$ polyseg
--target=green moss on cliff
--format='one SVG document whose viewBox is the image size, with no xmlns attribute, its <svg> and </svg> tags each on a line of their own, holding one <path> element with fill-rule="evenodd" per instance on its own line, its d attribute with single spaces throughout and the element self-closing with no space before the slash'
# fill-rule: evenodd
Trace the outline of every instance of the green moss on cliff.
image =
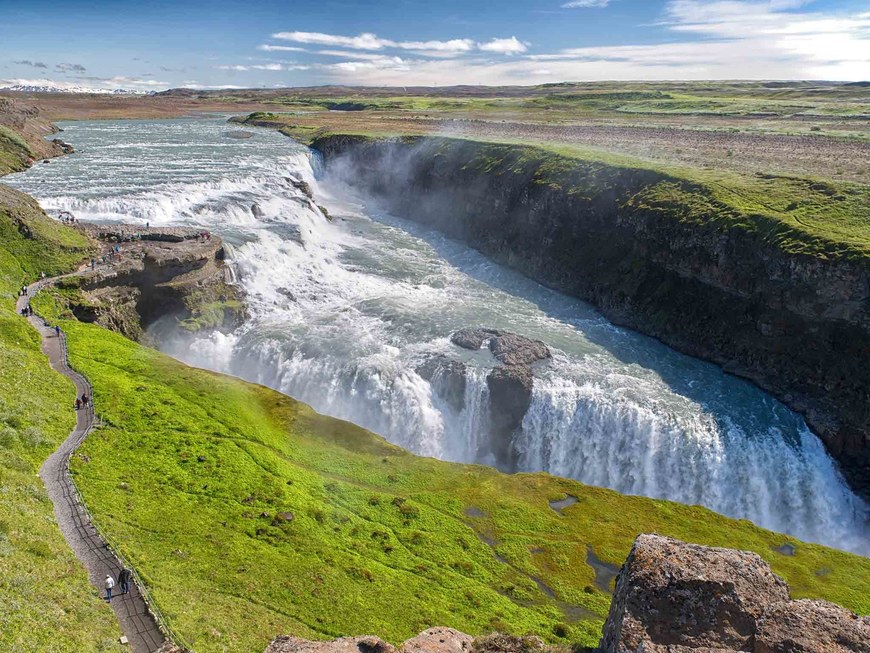
<svg viewBox="0 0 870 653">
<path fill-rule="evenodd" d="M 27 166 L 26 162 L 34 156 L 30 147 L 22 137 L 10 128 L 0 125 L 0 176 L 13 172 L 24 170 Z"/>
</svg>

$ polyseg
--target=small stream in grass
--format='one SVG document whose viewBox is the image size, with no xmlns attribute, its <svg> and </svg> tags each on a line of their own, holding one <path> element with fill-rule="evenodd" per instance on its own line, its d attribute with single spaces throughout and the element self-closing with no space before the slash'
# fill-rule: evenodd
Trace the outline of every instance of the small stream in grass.
<svg viewBox="0 0 870 653">
<path fill-rule="evenodd" d="M 458 328 L 482 326 L 503 329 L 548 343 L 553 359 L 536 368 L 531 404 L 511 444 L 519 470 L 541 470 L 629 493 L 699 504 L 801 538 L 869 555 L 868 506 L 849 490 L 827 452 L 798 415 L 749 383 L 727 375 L 714 366 L 677 353 L 654 340 L 612 325 L 589 305 L 547 289 L 413 222 L 378 212 L 332 180 L 316 178 L 317 162 L 305 148 L 274 132 L 257 130 L 251 139 L 229 139 L 225 116 L 175 120 L 80 122 L 62 125 L 78 153 L 3 180 L 35 196 L 50 213 L 68 210 L 82 220 L 197 226 L 221 235 L 228 244 L 238 280 L 247 293 L 251 319 L 234 333 L 183 339 L 165 325 L 156 330 L 165 351 L 185 361 L 266 384 L 310 404 L 323 413 L 351 420 L 416 453 L 455 461 L 493 463 L 488 447 L 489 397 L 485 377 L 495 363 L 487 351 L 468 351 L 451 344 L 449 335 Z M 461 401 L 448 401 L 419 371 L 424 362 L 439 355 L 466 365 Z M 305 179 L 334 218 L 331 223 L 287 178 Z"/>
</svg>

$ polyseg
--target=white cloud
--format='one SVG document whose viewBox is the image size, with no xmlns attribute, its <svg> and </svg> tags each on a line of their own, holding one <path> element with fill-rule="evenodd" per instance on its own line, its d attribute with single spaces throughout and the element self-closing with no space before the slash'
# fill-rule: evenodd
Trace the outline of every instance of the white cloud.
<svg viewBox="0 0 870 653">
<path fill-rule="evenodd" d="M 470 39 L 461 38 L 445 40 L 413 41 L 398 41 L 382 38 L 372 33 L 362 33 L 355 36 L 336 35 L 316 32 L 309 32 L 294 31 L 274 33 L 273 38 L 306 44 L 339 47 L 357 50 L 379 51 L 385 49 L 395 49 L 410 50 L 425 54 L 436 56 L 444 54 L 457 54 L 470 52 L 480 46 Z M 494 40 L 490 43 L 498 41 L 510 41 L 510 39 Z M 270 49 L 281 46 L 269 46 Z"/>
<path fill-rule="evenodd" d="M 144 87 L 148 88 L 157 87 L 167 88 L 170 86 L 169 82 L 148 79 L 148 80 L 133 77 L 121 76 L 116 76 L 103 82 L 110 87 L 119 88 Z"/>
<path fill-rule="evenodd" d="M 272 62 L 264 64 L 248 64 L 218 65 L 215 69 L 227 71 L 242 72 L 255 70 L 262 71 L 269 71 L 276 72 L 281 71 L 304 70 L 310 69 L 308 65 L 303 65 L 291 63 Z"/>
<path fill-rule="evenodd" d="M 564 8 L 598 8 L 607 7 L 610 3 L 611 0 L 571 0 L 561 5 Z"/>
<path fill-rule="evenodd" d="M 452 39 L 447 41 L 412 41 L 396 42 L 395 47 L 408 50 L 414 50 L 424 52 L 441 52 L 458 53 L 471 51 L 474 47 L 474 42 L 469 39 Z"/>
<path fill-rule="evenodd" d="M 257 46 L 258 50 L 270 52 L 305 52 L 308 51 L 304 48 L 293 46 L 289 46 L 266 44 L 262 44 Z"/>
<path fill-rule="evenodd" d="M 528 44 L 520 41 L 514 36 L 509 38 L 493 39 L 485 43 L 478 44 L 478 48 L 483 51 L 505 54 L 519 54 L 527 52 L 528 48 Z"/>
<path fill-rule="evenodd" d="M 635 44 L 628 42 L 605 46 L 590 46 L 583 43 L 560 51 L 528 54 L 529 44 L 515 36 L 475 42 L 465 38 L 436 41 L 395 41 L 367 32 L 351 36 L 334 35 L 315 32 L 281 32 L 273 37 L 297 43 L 325 46 L 315 54 L 343 59 L 335 63 L 311 63 L 310 70 L 319 72 L 318 82 L 371 85 L 526 84 L 575 80 L 730 79 L 822 79 L 845 80 L 866 79 L 870 65 L 870 12 L 814 10 L 811 0 L 670 0 L 664 4 L 660 22 L 649 28 L 651 35 L 669 42 Z M 578 8 L 611 5 L 607 0 L 574 0 L 563 4 Z M 506 55 L 504 59 L 493 60 L 493 53 Z"/>
<path fill-rule="evenodd" d="M 379 50 L 385 47 L 396 47 L 395 42 L 382 39 L 371 33 L 363 33 L 352 37 L 314 32 L 293 31 L 272 34 L 272 38 L 308 44 L 347 47 L 352 49 L 369 50 Z"/>
</svg>

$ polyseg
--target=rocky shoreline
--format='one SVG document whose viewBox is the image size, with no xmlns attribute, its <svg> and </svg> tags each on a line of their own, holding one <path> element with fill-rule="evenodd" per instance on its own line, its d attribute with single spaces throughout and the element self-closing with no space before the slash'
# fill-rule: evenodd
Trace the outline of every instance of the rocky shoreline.
<svg viewBox="0 0 870 653">
<path fill-rule="evenodd" d="M 866 364 L 870 343 L 870 263 L 867 259 L 789 254 L 749 230 L 721 229 L 713 219 L 707 225 L 681 219 L 688 207 L 675 200 L 668 205 L 640 199 L 653 187 L 672 187 L 675 194 L 709 202 L 711 209 L 726 210 L 693 184 L 652 171 L 600 165 L 589 169 L 534 148 L 438 138 L 371 139 L 366 137 L 335 135 L 317 139 L 311 145 L 322 154 L 327 170 L 374 198 L 392 212 L 428 225 L 559 291 L 590 301 L 611 321 L 655 337 L 682 352 L 719 364 L 724 370 L 752 381 L 804 416 L 838 462 L 852 487 L 865 498 L 870 497 L 870 368 Z"/>
</svg>

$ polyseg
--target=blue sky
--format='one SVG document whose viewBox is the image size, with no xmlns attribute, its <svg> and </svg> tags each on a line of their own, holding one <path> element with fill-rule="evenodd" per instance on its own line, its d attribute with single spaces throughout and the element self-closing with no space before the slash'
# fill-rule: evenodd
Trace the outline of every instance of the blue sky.
<svg viewBox="0 0 870 653">
<path fill-rule="evenodd" d="M 493 2 L 449 0 L 289 1 L 161 0 L 0 0 L 0 85 L 24 83 L 152 90 L 183 86 L 202 88 L 300 86 L 335 83 L 373 85 L 530 84 L 561 81 L 656 79 L 823 79 L 854 80 L 870 78 L 870 5 L 866 1 L 838 0 L 508 0 Z"/>
</svg>

